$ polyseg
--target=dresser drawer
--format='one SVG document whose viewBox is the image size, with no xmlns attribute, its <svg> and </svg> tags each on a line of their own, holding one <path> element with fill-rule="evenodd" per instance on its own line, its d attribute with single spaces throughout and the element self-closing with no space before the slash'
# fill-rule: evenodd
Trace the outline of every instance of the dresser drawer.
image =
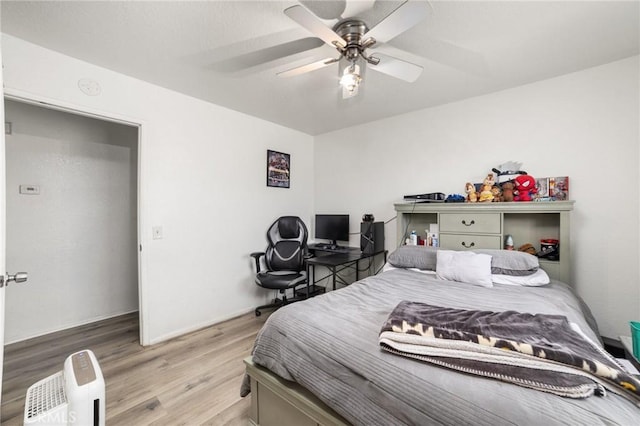
<svg viewBox="0 0 640 426">
<path fill-rule="evenodd" d="M 452 250 L 470 250 L 482 248 L 485 249 L 501 249 L 502 244 L 500 235 L 493 236 L 485 235 L 472 235 L 448 234 L 440 233 L 440 247 Z"/>
<path fill-rule="evenodd" d="M 501 234 L 501 215 L 498 213 L 441 213 L 439 222 L 440 226 L 440 232 L 458 232 L 467 234 L 472 233 L 488 233 Z"/>
</svg>

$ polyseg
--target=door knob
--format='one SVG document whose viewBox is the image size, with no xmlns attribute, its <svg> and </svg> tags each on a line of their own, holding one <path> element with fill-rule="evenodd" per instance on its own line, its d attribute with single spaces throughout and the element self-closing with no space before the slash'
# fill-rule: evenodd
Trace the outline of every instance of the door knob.
<svg viewBox="0 0 640 426">
<path fill-rule="evenodd" d="M 5 276 L 0 276 L 0 288 L 4 287 L 5 285 L 8 286 L 10 282 L 21 283 L 26 282 L 28 278 L 28 273 L 26 272 L 19 272 L 14 275 L 7 273 L 5 279 Z"/>
</svg>

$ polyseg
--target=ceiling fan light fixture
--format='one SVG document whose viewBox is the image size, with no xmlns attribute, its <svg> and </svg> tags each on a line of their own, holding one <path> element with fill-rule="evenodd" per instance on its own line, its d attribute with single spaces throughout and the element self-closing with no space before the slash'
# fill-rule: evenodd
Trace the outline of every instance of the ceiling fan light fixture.
<svg viewBox="0 0 640 426">
<path fill-rule="evenodd" d="M 345 99 L 357 96 L 362 88 L 362 84 L 365 78 L 366 70 L 366 62 L 362 56 L 358 56 L 350 60 L 343 57 L 339 59 L 339 84 L 342 89 L 342 98 Z"/>
<path fill-rule="evenodd" d="M 345 68 L 343 73 L 340 79 L 340 85 L 346 90 L 351 93 L 357 92 L 358 87 L 362 79 L 360 72 L 360 68 L 357 64 L 353 63 L 351 65 Z"/>
</svg>

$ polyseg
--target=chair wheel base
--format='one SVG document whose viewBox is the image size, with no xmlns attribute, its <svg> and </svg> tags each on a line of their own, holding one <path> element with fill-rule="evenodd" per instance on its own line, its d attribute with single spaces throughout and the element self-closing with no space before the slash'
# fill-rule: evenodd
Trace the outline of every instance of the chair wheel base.
<svg viewBox="0 0 640 426">
<path fill-rule="evenodd" d="M 257 317 L 261 316 L 261 312 L 260 311 L 256 309 L 255 312 L 255 316 Z"/>
</svg>

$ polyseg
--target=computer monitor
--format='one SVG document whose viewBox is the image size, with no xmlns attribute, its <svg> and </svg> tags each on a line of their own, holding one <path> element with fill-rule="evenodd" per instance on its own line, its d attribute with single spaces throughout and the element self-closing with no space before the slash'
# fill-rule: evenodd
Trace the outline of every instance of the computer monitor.
<svg viewBox="0 0 640 426">
<path fill-rule="evenodd" d="M 320 239 L 331 240 L 333 246 L 337 246 L 337 241 L 349 241 L 349 214 L 320 214 L 315 216 L 315 238 Z"/>
</svg>

